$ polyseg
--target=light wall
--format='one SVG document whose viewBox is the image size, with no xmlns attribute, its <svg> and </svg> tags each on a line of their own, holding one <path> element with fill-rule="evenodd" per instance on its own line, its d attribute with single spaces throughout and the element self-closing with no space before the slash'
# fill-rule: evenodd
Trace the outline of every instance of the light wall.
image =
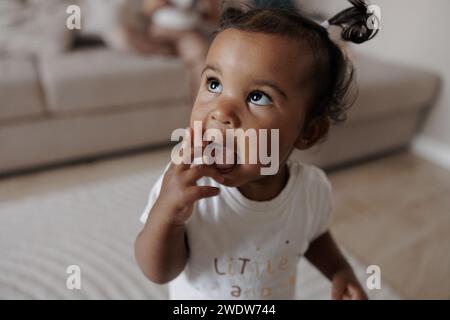
<svg viewBox="0 0 450 320">
<path fill-rule="evenodd" d="M 415 149 L 428 158 L 450 168 L 450 25 L 450 0 L 371 0 L 371 4 L 378 4 L 381 8 L 381 16 L 382 30 L 374 40 L 356 47 L 355 50 L 362 51 L 372 55 L 405 64 L 432 70 L 440 74 L 443 82 L 441 94 L 420 135 L 415 144 Z M 348 2 L 344 0 L 300 0 L 300 2 L 326 12 L 329 17 L 336 13 L 341 9 L 348 6 Z"/>
</svg>

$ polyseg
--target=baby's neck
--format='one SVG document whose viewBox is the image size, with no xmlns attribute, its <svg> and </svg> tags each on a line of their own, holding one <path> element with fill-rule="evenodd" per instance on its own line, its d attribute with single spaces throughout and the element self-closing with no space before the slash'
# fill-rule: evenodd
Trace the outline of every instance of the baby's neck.
<svg viewBox="0 0 450 320">
<path fill-rule="evenodd" d="M 269 176 L 265 176 L 262 178 L 255 181 L 250 182 L 238 188 L 242 195 L 251 200 L 258 201 L 268 201 L 273 199 L 280 194 L 286 185 L 289 178 L 289 171 L 287 165 L 283 164 L 280 168 L 276 175 Z"/>
</svg>

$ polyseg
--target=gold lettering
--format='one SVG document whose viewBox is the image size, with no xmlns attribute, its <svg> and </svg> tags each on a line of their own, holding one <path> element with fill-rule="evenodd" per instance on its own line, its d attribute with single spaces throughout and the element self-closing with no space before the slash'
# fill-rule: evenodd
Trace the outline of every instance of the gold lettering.
<svg viewBox="0 0 450 320">
<path fill-rule="evenodd" d="M 260 275 L 260 271 L 259 268 L 260 262 L 256 261 L 255 260 L 256 270 L 256 275 L 259 276 Z"/>
<path fill-rule="evenodd" d="M 291 286 L 295 286 L 296 282 L 296 273 L 294 272 L 289 278 L 289 282 Z"/>
<path fill-rule="evenodd" d="M 269 275 L 273 274 L 271 261 L 269 258 L 267 265 L 267 270 Z"/>
<path fill-rule="evenodd" d="M 241 288 L 238 286 L 233 286 L 231 287 L 235 289 L 231 291 L 231 295 L 235 297 L 240 297 L 241 293 Z"/>
<path fill-rule="evenodd" d="M 287 257 L 283 257 L 280 259 L 279 268 L 281 270 L 283 270 L 287 269 L 288 265 L 288 259 Z"/>
<path fill-rule="evenodd" d="M 229 261 L 228 268 L 228 274 L 231 275 L 235 275 L 235 271 L 233 267 L 233 260 L 235 260 L 231 257 Z"/>
</svg>

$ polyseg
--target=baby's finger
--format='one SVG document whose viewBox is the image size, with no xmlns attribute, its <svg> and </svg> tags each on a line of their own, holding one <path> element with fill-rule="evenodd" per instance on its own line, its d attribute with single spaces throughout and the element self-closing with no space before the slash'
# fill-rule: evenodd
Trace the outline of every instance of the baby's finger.
<svg viewBox="0 0 450 320">
<path fill-rule="evenodd" d="M 349 294 L 352 300 L 366 300 L 367 298 L 367 297 L 363 290 L 357 286 L 353 285 L 354 284 L 349 284 L 348 289 Z"/>
<path fill-rule="evenodd" d="M 343 299 L 344 294 L 346 290 L 346 284 L 345 282 L 340 280 L 341 279 L 338 279 L 334 281 L 333 280 L 332 291 L 331 295 L 333 300 L 339 300 Z"/>
<path fill-rule="evenodd" d="M 182 159 L 183 159 L 182 163 L 178 165 L 179 170 L 183 171 L 189 169 L 194 161 L 195 156 L 202 157 L 204 146 L 205 148 L 205 142 L 203 142 L 199 145 L 195 144 L 194 134 L 194 130 L 191 128 L 187 128 L 185 136 L 183 139 L 181 148 L 182 154 Z"/>
<path fill-rule="evenodd" d="M 352 297 L 348 294 L 347 293 L 343 295 L 342 300 L 352 300 Z"/>
<path fill-rule="evenodd" d="M 181 147 L 180 152 L 182 154 L 176 154 L 177 157 L 181 157 L 181 159 L 177 159 L 176 168 L 180 171 L 186 170 L 189 169 L 193 161 L 192 144 L 192 140 L 193 132 L 192 128 L 187 127 L 185 130 L 183 139 L 181 143 Z M 178 162 L 181 160 L 181 163 Z"/>
<path fill-rule="evenodd" d="M 210 177 L 215 180 L 219 183 L 223 183 L 224 179 L 220 174 L 213 166 L 209 165 L 198 165 L 191 167 L 189 170 L 185 171 L 184 176 L 185 182 L 188 184 L 193 184 L 198 180 L 203 177 Z"/>
<path fill-rule="evenodd" d="M 220 190 L 219 188 L 210 186 L 191 186 L 185 191 L 184 198 L 184 202 L 187 204 L 192 203 L 201 199 L 215 196 L 219 194 Z"/>
</svg>

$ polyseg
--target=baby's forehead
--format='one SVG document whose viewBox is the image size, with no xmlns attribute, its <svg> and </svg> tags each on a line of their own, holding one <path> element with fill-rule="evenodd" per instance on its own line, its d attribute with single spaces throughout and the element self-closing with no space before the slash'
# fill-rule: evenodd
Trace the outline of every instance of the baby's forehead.
<svg viewBox="0 0 450 320">
<path fill-rule="evenodd" d="M 242 71 L 248 71 L 266 73 L 270 73 L 271 75 L 284 76 L 294 80 L 302 81 L 305 75 L 310 73 L 311 67 L 313 63 L 313 53 L 311 48 L 301 41 L 277 34 L 270 34 L 258 32 L 249 32 L 230 28 L 219 33 L 215 38 L 212 43 L 208 54 L 207 61 L 213 61 L 217 63 L 224 64 L 226 68 L 237 69 Z"/>
</svg>

